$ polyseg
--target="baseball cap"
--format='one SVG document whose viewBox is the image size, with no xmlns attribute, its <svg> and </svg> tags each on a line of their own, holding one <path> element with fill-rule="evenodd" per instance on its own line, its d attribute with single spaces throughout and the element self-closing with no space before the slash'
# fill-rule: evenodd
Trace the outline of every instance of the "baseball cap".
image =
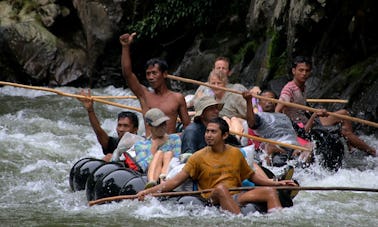
<svg viewBox="0 0 378 227">
<path fill-rule="evenodd" d="M 156 127 L 163 123 L 164 122 L 170 119 L 170 118 L 165 115 L 160 109 L 156 108 L 152 108 L 146 112 L 145 117 L 146 122 L 152 126 Z"/>
</svg>

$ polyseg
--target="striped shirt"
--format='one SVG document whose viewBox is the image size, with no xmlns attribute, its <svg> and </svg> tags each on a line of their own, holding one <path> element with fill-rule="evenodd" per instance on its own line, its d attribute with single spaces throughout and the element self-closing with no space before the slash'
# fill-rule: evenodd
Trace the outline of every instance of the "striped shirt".
<svg viewBox="0 0 378 227">
<path fill-rule="evenodd" d="M 279 100 L 298 104 L 302 105 L 306 105 L 306 100 L 304 96 L 304 87 L 302 91 L 297 85 L 296 85 L 294 81 L 289 81 L 283 88 L 281 92 Z M 305 123 L 308 121 L 308 118 L 305 116 L 304 111 L 297 108 L 292 107 L 284 106 L 283 111 L 286 115 L 288 115 L 291 120 L 296 123 L 300 122 Z"/>
</svg>

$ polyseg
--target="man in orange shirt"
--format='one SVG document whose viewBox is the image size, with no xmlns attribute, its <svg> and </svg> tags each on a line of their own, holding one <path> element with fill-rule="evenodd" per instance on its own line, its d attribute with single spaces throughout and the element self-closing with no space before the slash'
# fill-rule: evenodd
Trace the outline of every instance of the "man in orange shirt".
<svg viewBox="0 0 378 227">
<path fill-rule="evenodd" d="M 259 185 L 272 186 L 298 186 L 291 180 L 287 180 L 275 181 L 268 179 L 253 171 L 238 148 L 225 144 L 224 140 L 226 139 L 229 133 L 229 128 L 226 121 L 219 117 L 210 120 L 206 127 L 205 138 L 208 146 L 196 152 L 190 157 L 182 170 L 174 177 L 161 184 L 146 190 L 139 192 L 137 195 L 140 200 L 143 200 L 145 195 L 158 192 L 164 192 L 172 190 L 182 183 L 190 177 L 198 182 L 198 186 L 200 190 L 209 189 L 214 189 L 209 193 L 201 195 L 215 205 L 220 205 L 221 208 L 235 214 L 239 214 L 241 211 L 240 206 L 249 203 L 258 203 L 263 202 L 267 204 L 268 213 L 282 207 L 277 191 L 272 187 L 258 188 L 244 192 L 239 192 L 229 191 L 228 188 L 239 187 L 242 185 L 242 180 L 249 179 Z"/>
</svg>

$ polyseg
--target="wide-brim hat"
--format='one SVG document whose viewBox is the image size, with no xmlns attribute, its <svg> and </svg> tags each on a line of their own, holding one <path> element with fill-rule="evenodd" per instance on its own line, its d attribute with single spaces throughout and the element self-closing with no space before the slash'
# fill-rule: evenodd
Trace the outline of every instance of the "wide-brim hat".
<svg viewBox="0 0 378 227">
<path fill-rule="evenodd" d="M 218 103 L 213 97 L 209 96 L 203 96 L 205 97 L 201 97 L 199 100 L 195 102 L 194 107 L 196 114 L 195 112 L 194 118 L 201 116 L 204 110 L 208 107 L 212 106 L 217 105 L 219 111 L 220 110 L 223 108 L 224 104 L 222 103 Z"/>
<path fill-rule="evenodd" d="M 147 123 L 152 126 L 156 127 L 160 125 L 164 122 L 170 119 L 170 118 L 165 115 L 160 109 L 156 108 L 152 108 L 146 112 L 145 117 L 146 123 Z"/>
</svg>

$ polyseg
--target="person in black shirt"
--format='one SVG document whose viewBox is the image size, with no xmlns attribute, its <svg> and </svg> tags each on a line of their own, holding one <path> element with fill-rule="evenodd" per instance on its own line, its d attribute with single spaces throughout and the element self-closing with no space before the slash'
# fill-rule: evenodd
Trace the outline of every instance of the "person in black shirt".
<svg viewBox="0 0 378 227">
<path fill-rule="evenodd" d="M 104 129 L 101 128 L 100 124 L 93 107 L 93 100 L 87 99 L 79 99 L 83 104 L 88 113 L 89 120 L 92 127 L 96 135 L 97 139 L 101 146 L 104 154 L 103 160 L 110 161 L 112 158 L 113 151 L 117 148 L 119 142 L 123 135 L 127 132 L 137 134 L 139 123 L 137 115 L 133 112 L 127 111 L 120 112 L 118 115 L 117 125 L 116 129 L 118 137 L 112 137 L 107 134 Z M 80 95 L 86 96 L 90 96 L 90 90 L 87 91 L 89 92 L 81 91 Z"/>
</svg>

